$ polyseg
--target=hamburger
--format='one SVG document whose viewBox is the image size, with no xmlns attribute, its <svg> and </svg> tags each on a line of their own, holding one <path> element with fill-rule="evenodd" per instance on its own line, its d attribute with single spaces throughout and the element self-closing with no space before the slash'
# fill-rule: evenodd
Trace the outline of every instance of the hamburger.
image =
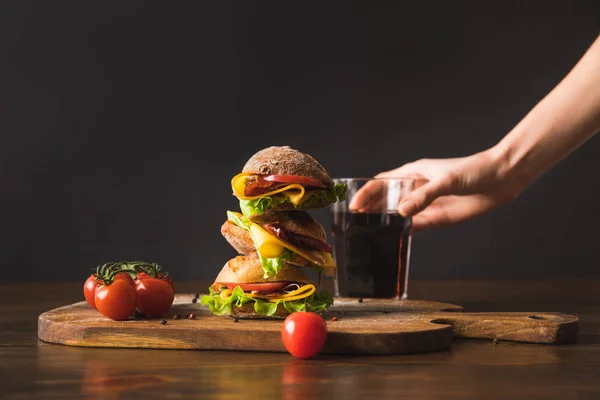
<svg viewBox="0 0 600 400">
<path fill-rule="evenodd" d="M 227 218 L 221 227 L 221 233 L 238 254 L 226 263 L 209 289 L 209 294 L 202 297 L 201 304 L 209 307 L 213 314 L 247 318 L 282 318 L 295 311 L 323 312 L 334 302 L 330 292 L 318 292 L 316 283 L 309 279 L 308 272 L 317 272 L 320 280 L 322 275 L 334 276 L 336 265 L 331 253 L 333 247 L 328 244 L 325 229 L 306 210 L 311 208 L 324 207 L 346 197 L 346 185 L 335 185 L 323 167 L 311 156 L 286 146 L 271 146 L 257 152 L 246 162 L 241 173 L 235 176 L 231 182 L 233 193 L 239 200 L 241 212 L 227 211 Z"/>
<path fill-rule="evenodd" d="M 315 283 L 311 281 L 303 270 L 289 266 L 284 266 L 278 269 L 276 274 L 265 277 L 257 251 L 244 255 L 239 255 L 228 261 L 224 266 L 209 289 L 209 293 L 201 298 L 201 305 L 208 306 L 213 314 L 221 316 L 227 315 L 234 317 L 249 319 L 263 318 L 276 319 L 283 319 L 292 312 L 301 311 L 324 312 L 334 301 L 329 291 L 318 292 Z"/>
<path fill-rule="evenodd" d="M 232 178 L 231 183 L 233 194 L 239 199 L 241 212 L 246 216 L 262 213 L 269 209 L 280 210 L 300 210 L 324 207 L 346 197 L 346 184 L 334 184 L 324 167 L 311 156 L 288 146 L 271 146 L 257 152 L 247 160 L 240 173 Z"/>
<path fill-rule="evenodd" d="M 334 275 L 336 265 L 331 253 L 332 247 L 327 241 L 327 236 L 323 226 L 305 211 L 279 211 L 269 210 L 261 214 L 255 214 L 247 217 L 240 213 L 227 211 L 227 219 L 221 227 L 221 233 L 234 249 L 241 255 L 247 255 L 255 251 L 265 276 L 277 275 L 279 269 L 287 265 L 291 266 L 312 268 L 329 276 Z"/>
</svg>

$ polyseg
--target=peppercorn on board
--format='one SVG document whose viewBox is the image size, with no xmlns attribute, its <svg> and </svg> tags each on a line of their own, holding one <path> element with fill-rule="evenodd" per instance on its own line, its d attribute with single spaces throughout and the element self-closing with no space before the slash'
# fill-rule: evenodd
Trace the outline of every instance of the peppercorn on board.
<svg viewBox="0 0 600 400">
<path fill-rule="evenodd" d="M 461 306 L 431 301 L 339 298 L 323 316 L 327 321 L 328 339 L 321 353 L 350 354 L 395 354 L 425 352 L 450 348 L 456 337 L 463 338 L 556 344 L 569 343 L 578 340 L 579 321 L 576 316 L 559 313 L 474 313 L 464 312 Z M 45 342 L 74 346 L 93 347 L 247 351 L 285 352 L 280 333 L 282 324 L 280 320 L 250 320 L 216 316 L 197 302 L 193 294 L 178 294 L 169 314 L 161 318 L 132 318 L 126 321 L 113 321 L 104 317 L 84 301 L 45 312 L 38 318 L 38 337 Z"/>
</svg>

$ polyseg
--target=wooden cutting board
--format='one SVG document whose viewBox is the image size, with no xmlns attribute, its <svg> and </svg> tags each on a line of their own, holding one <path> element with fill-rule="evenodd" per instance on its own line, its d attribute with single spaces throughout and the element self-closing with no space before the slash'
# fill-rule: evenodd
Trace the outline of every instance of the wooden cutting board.
<svg viewBox="0 0 600 400">
<path fill-rule="evenodd" d="M 456 338 L 500 340 L 533 343 L 560 344 L 574 342 L 578 339 L 579 321 L 576 316 L 559 313 L 532 313 L 520 312 L 498 313 L 468 313 L 457 305 L 421 300 L 398 300 L 338 298 L 328 312 L 323 315 L 327 322 L 329 336 L 321 353 L 354 354 L 397 354 L 448 349 Z M 38 337 L 47 342 L 74 346 L 97 347 L 177 349 L 250 351 L 286 352 L 280 336 L 282 320 L 235 320 L 229 316 L 221 317 L 212 315 L 208 309 L 192 302 L 193 294 L 182 294 L 176 296 L 170 315 L 160 318 L 113 321 L 104 317 L 84 301 L 42 313 L 38 320 Z M 174 315 L 189 314 L 195 312 L 195 319 L 175 319 Z"/>
</svg>

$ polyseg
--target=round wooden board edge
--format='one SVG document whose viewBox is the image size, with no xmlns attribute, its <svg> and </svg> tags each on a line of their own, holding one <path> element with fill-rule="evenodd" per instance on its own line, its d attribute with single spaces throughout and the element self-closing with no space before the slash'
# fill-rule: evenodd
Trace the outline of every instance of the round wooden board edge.
<svg viewBox="0 0 600 400">
<path fill-rule="evenodd" d="M 187 329 L 188 340 L 184 337 L 179 340 L 163 340 L 159 331 L 149 333 L 145 329 L 143 336 L 136 338 L 135 333 L 139 334 L 143 331 L 135 328 L 131 330 L 131 335 L 121 333 L 120 340 L 113 340 L 120 335 L 114 333 L 114 327 L 103 325 L 94 327 L 77 325 L 77 320 L 56 321 L 56 314 L 67 309 L 81 309 L 91 312 L 84 301 L 60 307 L 41 313 L 38 318 L 38 337 L 42 342 L 80 347 L 131 348 L 195 350 L 274 352 L 285 352 L 284 346 L 272 337 L 269 349 L 257 344 L 237 346 L 225 343 L 214 345 L 203 345 L 188 337 L 194 330 Z M 329 334 L 330 339 L 323 349 L 323 354 L 352 354 L 357 355 L 402 354 L 427 352 L 449 348 L 454 340 L 452 327 L 431 323 L 435 329 L 407 332 L 397 335 L 387 332 L 364 335 L 354 334 L 350 332 L 340 332 L 332 329 Z M 174 306 L 198 306 L 190 301 L 191 295 L 179 296 Z M 369 341 L 377 340 L 381 345 L 375 351 Z M 363 303 L 366 307 L 362 311 L 369 311 L 369 301 Z M 224 328 L 217 332 L 225 334 L 228 330 Z M 64 331 L 69 331 L 69 338 L 65 339 Z M 273 337 L 273 332 L 265 333 Z"/>
</svg>

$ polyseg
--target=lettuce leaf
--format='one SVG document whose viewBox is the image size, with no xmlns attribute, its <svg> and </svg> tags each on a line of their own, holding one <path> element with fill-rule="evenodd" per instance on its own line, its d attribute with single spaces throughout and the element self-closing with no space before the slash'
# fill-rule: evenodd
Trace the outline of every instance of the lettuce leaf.
<svg viewBox="0 0 600 400">
<path fill-rule="evenodd" d="M 337 184 L 332 187 L 328 189 L 314 192 L 308 199 L 297 206 L 296 208 L 300 209 L 307 208 L 316 203 L 326 205 L 345 200 L 347 197 L 347 184 L 343 183 L 344 184 Z"/>
<path fill-rule="evenodd" d="M 244 304 L 254 302 L 254 311 L 261 316 L 272 316 L 276 311 L 279 304 L 282 304 L 285 309 L 289 312 L 308 311 L 319 313 L 323 312 L 334 303 L 333 297 L 330 292 L 326 291 L 313 294 L 305 298 L 297 300 L 289 301 L 278 300 L 277 302 L 271 302 L 260 299 L 255 299 L 246 295 L 242 289 L 238 286 L 234 288 L 230 297 L 223 299 L 220 297 L 220 293 L 215 292 L 211 286 L 209 289 L 209 294 L 201 297 L 200 304 L 203 306 L 208 306 L 213 314 L 221 316 L 231 314 L 233 307 L 240 307 Z"/>
<path fill-rule="evenodd" d="M 250 232 L 250 221 L 248 217 L 244 215 L 240 219 L 236 213 L 229 211 L 227 211 L 227 216 L 228 220 L 234 223 L 239 227 Z"/>
<path fill-rule="evenodd" d="M 274 208 L 285 202 L 289 202 L 290 201 L 288 197 L 284 195 L 277 194 L 277 195 L 262 197 L 258 199 L 250 200 L 239 200 L 240 205 L 240 209 L 243 215 L 248 217 L 257 214 L 261 214 L 265 212 L 269 209 Z"/>
<path fill-rule="evenodd" d="M 309 208 L 314 204 L 319 204 L 323 206 L 347 199 L 347 184 L 343 183 L 337 184 L 327 189 L 320 190 L 313 192 L 310 197 L 299 205 L 294 205 L 294 208 L 300 210 Z M 283 192 L 270 196 L 263 197 L 253 200 L 239 200 L 241 210 L 243 215 L 248 217 L 255 214 L 261 214 L 272 208 L 276 208 L 280 205 L 287 202 L 291 202 L 290 198 Z"/>
<path fill-rule="evenodd" d="M 258 313 L 260 315 L 266 316 L 270 316 L 274 315 L 277 309 L 278 305 L 278 303 L 274 302 L 270 302 L 258 300 L 254 302 L 254 311 Z"/>
<path fill-rule="evenodd" d="M 265 272 L 264 278 L 276 275 L 281 267 L 285 264 L 282 263 L 287 260 L 291 260 L 294 254 L 290 249 L 285 248 L 283 252 L 278 257 L 274 258 L 268 258 L 264 256 L 258 252 L 262 267 Z"/>
<path fill-rule="evenodd" d="M 206 295 L 201 298 L 201 305 L 208 305 L 211 311 L 212 312 L 217 315 L 227 315 L 231 314 L 233 305 L 240 307 L 244 304 L 254 300 L 247 296 L 246 296 L 242 289 L 238 286 L 234 288 L 230 297 L 226 299 L 222 299 L 219 293 L 216 293 L 211 286 L 209 289 L 209 295 Z"/>
</svg>

